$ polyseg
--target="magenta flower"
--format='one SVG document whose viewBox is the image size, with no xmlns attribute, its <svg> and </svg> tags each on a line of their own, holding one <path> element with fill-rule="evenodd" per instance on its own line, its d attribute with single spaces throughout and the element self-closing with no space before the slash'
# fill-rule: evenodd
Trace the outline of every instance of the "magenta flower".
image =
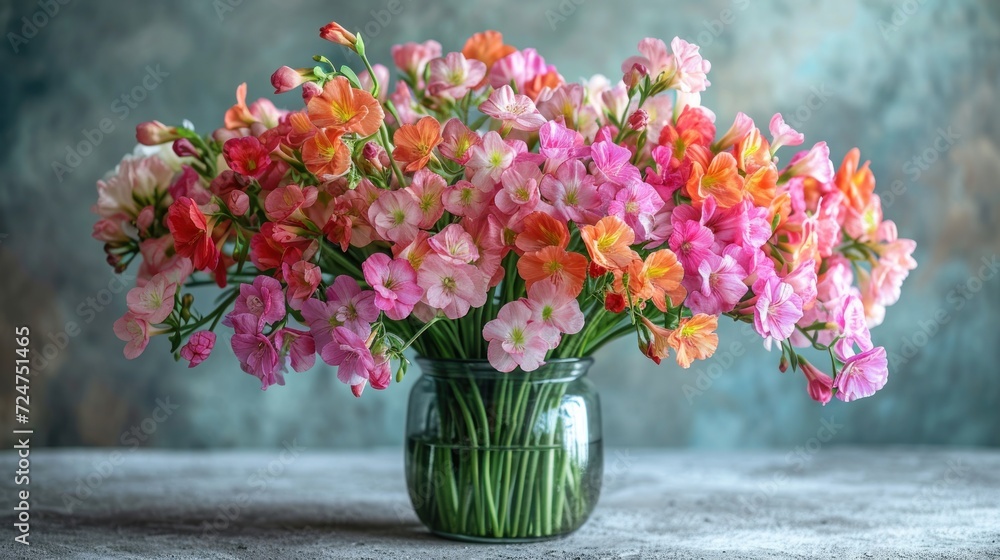
<svg viewBox="0 0 1000 560">
<path fill-rule="evenodd" d="M 466 166 L 475 173 L 470 180 L 477 188 L 491 193 L 496 183 L 500 180 L 503 172 L 511 166 L 516 155 L 515 149 L 506 143 L 497 131 L 490 131 L 484 135 L 481 142 L 470 149 L 470 156 Z"/>
<path fill-rule="evenodd" d="M 441 44 L 433 40 L 429 40 L 423 43 L 410 42 L 392 47 L 390 52 L 394 62 L 399 69 L 415 81 L 415 85 L 419 88 L 423 88 L 423 76 L 426 65 L 432 60 L 441 56 L 442 50 Z"/>
<path fill-rule="evenodd" d="M 375 202 L 371 204 L 368 213 L 368 218 L 381 238 L 396 243 L 407 244 L 415 238 L 423 216 L 416 200 L 410 193 L 403 191 L 383 191 Z"/>
<path fill-rule="evenodd" d="M 284 295 L 280 282 L 272 277 L 262 275 L 255 278 L 252 284 L 240 284 L 240 294 L 237 298 L 233 310 L 228 316 L 248 313 L 256 316 L 262 325 L 274 323 L 285 317 L 286 313 L 284 301 Z M 228 319 L 224 324 L 229 326 Z"/>
<path fill-rule="evenodd" d="M 492 366 L 502 372 L 509 372 L 520 366 L 523 371 L 533 371 L 543 364 L 546 353 L 553 347 L 553 342 L 558 340 L 558 331 L 532 320 L 532 311 L 522 299 L 507 303 L 499 312 L 497 318 L 488 322 L 485 326 L 483 332 L 484 339 L 488 341 L 488 358 Z"/>
<path fill-rule="evenodd" d="M 338 327 L 333 330 L 332 340 L 320 349 L 321 358 L 328 364 L 338 367 L 337 376 L 341 382 L 350 385 L 355 396 L 359 397 L 369 379 L 371 371 L 375 369 L 375 361 L 365 339 L 346 327 Z"/>
<path fill-rule="evenodd" d="M 629 180 L 626 185 L 618 190 L 608 207 L 608 215 L 618 217 L 631 227 L 635 235 L 636 242 L 641 242 L 649 239 L 649 233 L 653 231 L 654 225 L 654 215 L 663 205 L 663 201 L 652 186 L 640 180 Z"/>
<path fill-rule="evenodd" d="M 188 341 L 180 350 L 180 356 L 184 359 L 189 361 L 189 368 L 195 367 L 207 359 L 213 350 L 216 340 L 216 333 L 209 331 L 204 330 L 197 331 L 191 335 Z"/>
<path fill-rule="evenodd" d="M 586 157 L 590 155 L 590 147 L 586 146 L 584 136 L 577 131 L 567 128 L 561 121 L 548 121 L 539 130 L 539 154 L 547 159 L 545 170 L 553 170 L 559 168 L 567 159 Z"/>
<path fill-rule="evenodd" d="M 834 169 L 826 142 L 818 142 L 810 150 L 800 152 L 792 157 L 787 168 L 781 172 L 794 177 L 811 177 L 824 184 L 831 183 L 834 177 Z"/>
<path fill-rule="evenodd" d="M 611 141 L 601 141 L 594 143 L 591 147 L 591 155 L 593 159 L 593 166 L 592 171 L 596 183 L 611 183 L 615 185 L 622 186 L 634 181 L 641 181 L 641 176 L 639 170 L 629 162 L 633 154 L 626 148 L 618 145 Z"/>
<path fill-rule="evenodd" d="M 423 301 L 431 307 L 442 311 L 450 319 L 456 319 L 465 316 L 471 307 L 479 307 L 486 303 L 488 281 L 475 266 L 467 264 L 457 264 L 446 261 L 435 254 L 427 255 L 417 274 L 419 286 L 424 289 Z"/>
<path fill-rule="evenodd" d="M 149 325 L 146 320 L 130 311 L 114 322 L 113 329 L 117 337 L 121 340 L 127 343 L 123 351 L 124 355 L 127 359 L 134 359 L 141 355 L 147 346 L 149 341 Z"/>
<path fill-rule="evenodd" d="M 776 113 L 770 121 L 769 128 L 772 138 L 770 146 L 771 153 L 774 154 L 781 146 L 797 146 L 802 144 L 804 140 L 804 135 L 785 123 L 784 119 L 780 113 Z"/>
<path fill-rule="evenodd" d="M 532 313 L 531 320 L 552 327 L 561 333 L 574 334 L 581 331 L 585 323 L 585 318 L 576 299 L 561 289 L 550 278 L 534 283 L 528 290 L 527 304 Z"/>
<path fill-rule="evenodd" d="M 694 313 L 701 313 L 709 315 L 719 315 L 733 310 L 746 293 L 748 289 L 744 281 L 747 272 L 729 255 L 722 256 L 712 255 L 700 263 L 698 270 L 698 275 L 690 284 L 698 287 L 689 291 L 689 296 L 686 303 Z"/>
<path fill-rule="evenodd" d="M 387 317 L 393 320 L 402 320 L 409 316 L 415 305 L 423 295 L 423 290 L 417 283 L 417 274 L 408 260 L 404 258 L 393 259 L 383 253 L 374 253 L 362 265 L 365 280 L 374 290 L 373 304 L 379 309 L 385 312 Z"/>
<path fill-rule="evenodd" d="M 134 315 L 152 324 L 161 323 L 170 315 L 174 308 L 177 285 L 169 281 L 164 274 L 157 274 L 141 287 L 132 288 L 127 294 L 126 300 L 129 311 Z"/>
<path fill-rule="evenodd" d="M 287 295 L 289 306 L 295 310 L 300 310 L 304 302 L 309 299 L 316 290 L 322 280 L 322 273 L 320 267 L 313 263 L 302 260 L 290 265 L 287 261 L 282 264 L 282 274 L 288 286 Z"/>
<path fill-rule="evenodd" d="M 482 113 L 503 122 L 505 127 L 511 127 L 515 129 L 527 131 L 536 131 L 546 122 L 545 118 L 540 114 L 531 99 L 525 95 L 515 94 L 509 85 L 504 85 L 498 89 L 494 90 L 486 101 L 479 105 L 479 109 Z"/>
<path fill-rule="evenodd" d="M 800 360 L 800 367 L 807 380 L 807 389 L 809 394 L 812 399 L 825 405 L 831 400 L 832 394 L 833 379 L 828 375 L 819 370 L 805 360 Z"/>
<path fill-rule="evenodd" d="M 885 385 L 888 375 L 888 363 L 885 349 L 881 347 L 875 347 L 847 359 L 842 370 L 835 378 L 833 385 L 837 390 L 836 397 L 845 402 L 850 402 L 859 398 L 871 396 Z"/>
<path fill-rule="evenodd" d="M 547 174 L 543 177 L 540 187 L 540 193 L 551 207 L 553 216 L 563 221 L 573 221 L 579 224 L 594 224 L 600 218 L 596 212 L 601 207 L 601 199 L 592 176 L 588 174 L 585 165 L 578 160 L 568 160 L 558 167 L 554 174 Z"/>
<path fill-rule="evenodd" d="M 431 95 L 453 99 L 460 99 L 477 86 L 485 77 L 487 68 L 485 63 L 475 59 L 469 60 L 460 52 L 451 52 L 443 58 L 436 58 L 430 62 L 430 74 L 428 90 Z"/>
<path fill-rule="evenodd" d="M 713 255 L 712 248 L 714 241 L 714 235 L 711 230 L 698 222 L 693 220 L 686 220 L 674 224 L 673 230 L 669 238 L 668 243 L 672 251 L 677 255 L 678 259 L 682 264 L 685 272 L 685 276 L 697 276 L 701 262 Z"/>
<path fill-rule="evenodd" d="M 329 343 L 334 328 L 343 326 L 363 337 L 367 337 L 371 330 L 371 325 L 378 317 L 379 311 L 375 304 L 375 292 L 361 289 L 355 279 L 345 274 L 335 277 L 333 284 L 326 289 L 326 302 L 313 298 L 306 300 L 301 309 L 302 315 L 309 327 L 317 348 L 321 348 Z"/>
<path fill-rule="evenodd" d="M 284 372 L 290 364 L 293 371 L 300 372 L 308 371 L 314 366 L 316 355 L 316 349 L 313 337 L 308 332 L 286 327 L 277 331 L 274 336 L 274 344 L 278 352 L 279 360 L 279 369 Z"/>
<path fill-rule="evenodd" d="M 760 292 L 755 306 L 754 319 L 754 325 L 756 332 L 765 339 L 765 345 L 769 350 L 772 341 L 783 341 L 793 334 L 797 321 L 802 317 L 803 313 L 799 296 L 795 294 L 791 285 L 782 281 L 776 277 L 772 277 L 765 282 Z"/>
<path fill-rule="evenodd" d="M 243 371 L 256 377 L 261 380 L 261 389 L 265 390 L 272 385 L 284 385 L 284 379 L 279 368 L 279 355 L 271 340 L 261 332 L 261 323 L 256 315 L 249 313 L 230 314 L 228 318 L 235 332 L 231 339 L 231 345 Z"/>
</svg>

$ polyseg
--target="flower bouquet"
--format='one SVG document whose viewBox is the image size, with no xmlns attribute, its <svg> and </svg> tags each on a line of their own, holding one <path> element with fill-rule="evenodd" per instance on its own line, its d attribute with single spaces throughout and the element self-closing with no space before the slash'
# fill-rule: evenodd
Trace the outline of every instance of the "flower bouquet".
<svg viewBox="0 0 1000 560">
<path fill-rule="evenodd" d="M 836 171 L 823 141 L 780 162 L 776 152 L 802 144 L 804 137 L 776 114 L 764 132 L 743 112 L 719 135 L 714 113 L 699 103 L 710 66 L 693 43 L 643 39 L 615 83 L 599 75 L 580 83 L 570 83 L 536 51 L 507 45 L 499 32 L 476 33 L 459 52 L 444 53 L 436 41 L 393 46 L 396 81 L 385 66 L 370 63 L 362 38 L 331 22 L 319 34 L 358 56 L 360 73 L 316 55 L 314 66 L 278 69 L 270 78 L 277 94 L 300 88 L 304 107 L 280 111 L 267 98 L 246 104 L 247 86 L 241 84 L 220 128 L 208 135 L 151 120 L 137 127 L 139 147 L 99 184 L 94 237 L 104 242 L 108 262 L 120 272 L 140 257 L 136 286 L 127 295 L 128 312 L 114 326 L 129 359 L 140 356 L 152 336 L 163 335 L 176 355 L 196 367 L 213 351 L 218 327 L 225 330 L 242 369 L 260 380 L 262 389 L 285 383 L 285 373 L 311 370 L 318 355 L 356 395 L 403 379 L 411 346 L 433 380 L 415 387 L 411 401 L 407 474 L 415 507 L 431 529 L 453 536 L 520 539 L 561 534 L 579 527 L 594 504 L 600 476 L 600 426 L 596 396 L 582 378 L 591 354 L 621 336 L 635 336 L 639 351 L 657 364 L 671 355 L 683 369 L 714 354 L 720 315 L 752 325 L 766 347 L 780 349 L 779 368 L 802 371 L 810 397 L 822 403 L 868 397 L 884 386 L 888 372 L 886 351 L 872 343 L 869 328 L 880 323 L 914 263 L 914 241 L 899 238 L 894 223 L 883 219 L 872 173 L 855 148 Z M 214 305 L 196 307 L 192 287 L 215 284 L 222 290 Z"/>
</svg>

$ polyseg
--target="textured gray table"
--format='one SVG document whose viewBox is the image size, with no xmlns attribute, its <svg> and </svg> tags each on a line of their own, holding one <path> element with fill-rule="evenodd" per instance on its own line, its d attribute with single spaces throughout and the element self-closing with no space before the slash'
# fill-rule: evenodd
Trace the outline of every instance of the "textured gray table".
<svg viewBox="0 0 1000 560">
<path fill-rule="evenodd" d="M 802 449 L 790 452 L 727 452 L 616 450 L 607 452 L 605 490 L 594 516 L 579 532 L 565 539 L 530 545 L 479 546 L 440 540 L 427 533 L 410 509 L 404 485 L 401 450 L 325 452 L 289 448 L 283 451 L 189 452 L 130 450 L 34 450 L 31 456 L 31 547 L 14 543 L 12 528 L 14 454 L 0 454 L 3 539 L 0 549 L 1 558 L 465 558 L 886 558 L 1000 558 L 1000 452 L 911 449 Z"/>
</svg>

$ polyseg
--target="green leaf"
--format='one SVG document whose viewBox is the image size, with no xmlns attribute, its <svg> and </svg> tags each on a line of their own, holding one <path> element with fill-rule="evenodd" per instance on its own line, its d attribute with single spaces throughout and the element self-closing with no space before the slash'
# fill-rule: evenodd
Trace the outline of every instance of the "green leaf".
<svg viewBox="0 0 1000 560">
<path fill-rule="evenodd" d="M 348 79 L 355 88 L 362 89 L 359 78 L 353 70 L 349 66 L 343 65 L 339 70 L 341 74 L 348 78 Z"/>
</svg>

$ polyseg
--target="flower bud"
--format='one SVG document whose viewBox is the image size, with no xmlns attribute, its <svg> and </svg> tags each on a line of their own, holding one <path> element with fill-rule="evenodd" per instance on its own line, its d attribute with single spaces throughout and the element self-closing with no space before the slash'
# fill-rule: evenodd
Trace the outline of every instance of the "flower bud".
<svg viewBox="0 0 1000 560">
<path fill-rule="evenodd" d="M 591 278 L 598 278 L 604 276 L 608 271 L 608 269 L 592 261 L 588 267 L 588 273 Z"/>
<path fill-rule="evenodd" d="M 641 108 L 634 111 L 628 120 L 628 125 L 630 129 L 637 131 L 644 130 L 648 124 L 649 120 L 649 116 L 648 112 Z"/>
<path fill-rule="evenodd" d="M 271 84 L 275 89 L 276 94 L 284 93 L 292 90 L 306 82 L 312 74 L 312 70 L 303 68 L 297 69 L 293 69 L 287 66 L 282 66 L 271 75 Z"/>
<path fill-rule="evenodd" d="M 626 301 L 623 295 L 612 292 L 607 292 L 605 299 L 605 308 L 609 311 L 616 314 L 622 312 L 626 306 Z"/>
<path fill-rule="evenodd" d="M 136 128 L 136 135 L 137 141 L 141 144 L 149 146 L 159 145 L 179 138 L 176 127 L 169 127 L 158 121 L 148 121 L 139 124 Z"/>
<path fill-rule="evenodd" d="M 638 86 L 644 77 L 649 76 L 649 70 L 643 65 L 639 63 L 635 63 L 623 76 L 623 81 L 628 89 L 631 90 Z"/>
<path fill-rule="evenodd" d="M 194 301 L 194 296 L 189 293 L 185 293 L 182 297 L 181 305 L 182 304 L 180 316 L 184 321 L 190 320 L 191 316 L 190 309 Z"/>
<path fill-rule="evenodd" d="M 357 37 L 339 24 L 335 22 L 331 22 L 320 28 L 320 37 L 325 40 L 350 48 L 357 51 L 356 45 L 357 41 Z"/>
<path fill-rule="evenodd" d="M 304 102 L 308 103 L 309 100 L 318 95 L 322 93 L 322 89 L 319 85 L 314 82 L 309 81 L 302 84 L 302 94 Z"/>
<path fill-rule="evenodd" d="M 787 356 L 783 355 L 779 363 L 779 370 L 780 372 L 785 373 L 787 370 L 789 366 L 789 362 L 787 358 Z"/>
<path fill-rule="evenodd" d="M 186 138 L 181 138 L 176 140 L 175 140 L 172 146 L 173 152 L 179 157 L 199 157 L 200 154 L 191 141 Z"/>
</svg>

